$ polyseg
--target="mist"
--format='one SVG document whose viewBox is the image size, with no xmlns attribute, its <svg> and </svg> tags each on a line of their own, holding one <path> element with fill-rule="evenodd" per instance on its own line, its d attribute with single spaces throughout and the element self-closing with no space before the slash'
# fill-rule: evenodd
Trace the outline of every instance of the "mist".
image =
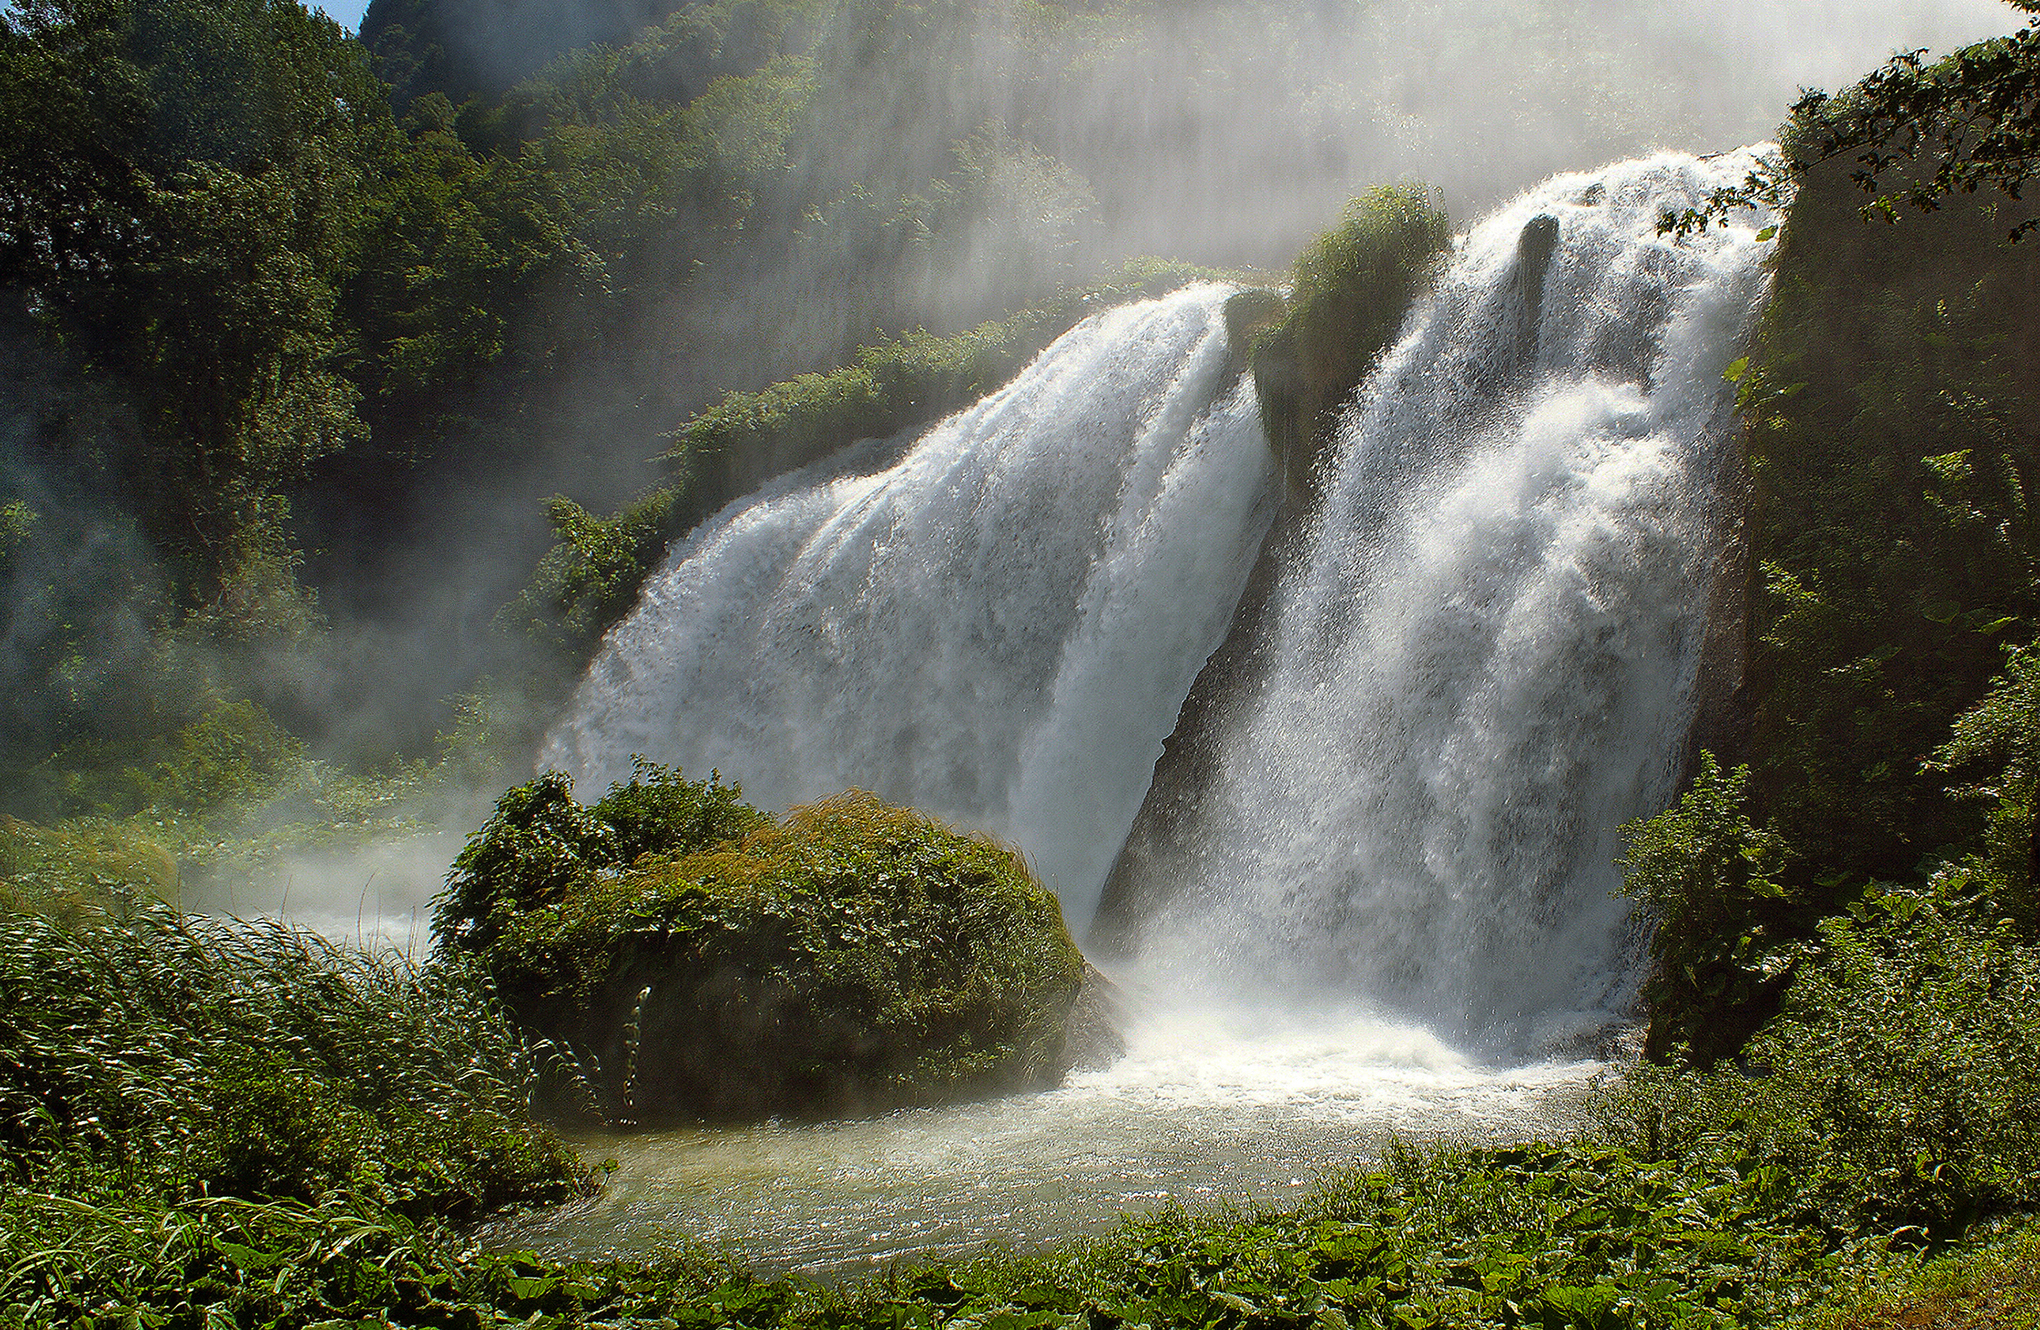
<svg viewBox="0 0 2040 1330">
<path fill-rule="evenodd" d="M 460 132 L 501 156 L 665 107 L 673 133 L 707 122 L 747 210 L 732 224 L 713 199 L 680 197 L 587 289 L 560 286 L 521 310 L 505 341 L 526 360 L 476 383 L 430 433 L 384 445 L 421 460 L 354 476 L 351 454 L 326 459 L 290 499 L 318 632 L 210 657 L 198 673 L 254 695 L 319 757 L 362 768 L 433 754 L 461 693 L 492 694 L 516 778 L 584 662 L 547 656 L 501 617 L 553 540 L 542 503 L 558 492 L 601 514 L 670 479 L 669 434 L 725 395 L 842 364 L 861 346 L 914 330 L 957 332 L 1149 255 L 1281 277 L 1297 253 L 1368 186 L 1412 178 L 1432 185 L 1458 228 L 1550 175 L 1664 148 L 1709 153 L 1770 137 L 1803 87 L 1844 87 L 1898 50 L 1944 50 L 2013 28 L 2017 13 L 1998 0 L 1615 3 L 1611 0 L 1129 3 L 1053 9 L 1006 4 L 935 7 L 934 13 L 817 2 L 776 28 L 744 4 L 587 3 L 490 5 L 377 2 L 363 19 L 363 39 L 386 58 L 422 22 L 449 53 L 442 86 L 472 101 Z M 175 617 L 170 573 L 122 513 L 121 497 L 78 484 L 72 463 L 126 437 L 112 407 L 52 445 L 26 355 L 8 381 L 7 492 L 34 513 L 33 537 L 10 554 L 5 656 L 13 766 L 36 761 L 52 702 L 49 588 L 96 586 L 82 632 L 92 695 L 115 705 L 152 663 L 151 626 Z M 375 868 L 321 862 L 294 891 L 344 901 Z M 697 518 L 741 496 L 710 482 L 689 494 Z M 384 60 L 400 107 L 430 80 Z M 462 817 L 485 810 L 494 769 L 478 777 Z M 591 38 L 621 45 L 617 55 L 572 53 Z M 546 340 L 580 324 L 595 327 L 580 343 Z M 509 108 L 500 124 L 475 128 L 498 101 Z"/>
<path fill-rule="evenodd" d="M 850 58 L 843 49 L 870 36 L 825 17 L 739 59 L 726 34 L 699 73 L 629 86 L 697 93 L 710 73 L 740 73 L 783 49 L 819 67 L 778 198 L 760 197 L 756 241 L 643 304 L 596 365 L 560 364 L 543 400 L 520 402 L 516 420 L 482 419 L 472 440 L 514 428 L 546 443 L 524 463 L 419 488 L 391 539 L 356 541 L 326 533 L 312 543 L 312 570 L 331 613 L 376 623 L 382 636 L 340 672 L 354 705 L 412 715 L 481 673 L 516 673 L 520 654 L 490 624 L 550 541 L 539 501 L 559 491 L 602 513 L 662 479 L 663 434 L 723 395 L 840 363 L 854 346 L 899 329 L 955 332 L 1141 255 L 1279 271 L 1364 188 L 1407 177 L 1432 183 L 1459 227 L 1551 174 L 1667 148 L 1713 153 L 1770 137 L 1803 87 L 1846 85 L 1900 49 L 1946 49 L 2010 29 L 2016 14 L 1999 0 L 1934 0 L 1897 6 L 1829 0 L 1712 4 L 1572 2 L 1335 3 L 1283 6 L 1207 0 L 1079 12 L 1047 35 L 1010 5 L 961 7 L 909 61 Z M 527 4 L 514 25 L 444 20 L 465 61 L 503 83 L 538 70 L 591 29 L 590 6 L 565 6 L 550 29 Z M 971 193 L 924 238 L 872 258 L 863 199 Z M 339 728 L 372 742 L 396 726 L 352 720 Z M 603 10 L 603 36 L 631 22 L 619 6 Z M 678 256 L 696 235 L 681 221 L 672 233 Z M 991 143 L 959 169 L 964 142 Z"/>
</svg>

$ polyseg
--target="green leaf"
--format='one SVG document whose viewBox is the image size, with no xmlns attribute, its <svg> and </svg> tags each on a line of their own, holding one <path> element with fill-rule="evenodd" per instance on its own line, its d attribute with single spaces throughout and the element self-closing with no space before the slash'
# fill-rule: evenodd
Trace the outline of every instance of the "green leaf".
<svg viewBox="0 0 2040 1330">
<path fill-rule="evenodd" d="M 215 1249 L 237 1268 L 251 1272 L 261 1272 L 273 1269 L 286 1258 L 277 1253 L 267 1252 L 232 1242 L 222 1238 L 214 1238 Z"/>
<path fill-rule="evenodd" d="M 1765 242 L 1775 239 L 1779 232 L 1779 227 L 1774 224 L 1760 229 L 1755 236 L 1756 242 Z"/>
<path fill-rule="evenodd" d="M 1740 383 L 1748 370 L 1750 357 L 1746 355 L 1731 362 L 1724 370 L 1722 376 L 1724 380 L 1730 383 Z"/>
<path fill-rule="evenodd" d="M 531 1278 L 512 1275 L 508 1282 L 512 1296 L 520 1300 L 531 1300 L 541 1298 L 559 1283 L 558 1276 L 547 1276 L 539 1278 Z"/>
</svg>

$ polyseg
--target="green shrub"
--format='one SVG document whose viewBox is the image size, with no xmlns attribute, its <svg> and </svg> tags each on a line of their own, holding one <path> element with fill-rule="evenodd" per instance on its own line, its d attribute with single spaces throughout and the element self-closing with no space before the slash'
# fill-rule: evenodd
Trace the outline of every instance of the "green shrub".
<svg viewBox="0 0 2040 1330">
<path fill-rule="evenodd" d="M 1958 797 L 1984 802 L 1988 810 L 1983 850 L 1971 864 L 1973 877 L 1991 882 L 1994 911 L 2012 918 L 2028 940 L 2040 935 L 2040 851 L 2035 835 L 2035 799 L 2040 796 L 2040 651 L 2030 646 L 2008 652 L 2005 671 L 1992 682 L 1991 689 L 1977 705 L 1954 721 L 1950 740 L 1935 752 L 1928 769 L 1941 773 L 1966 775 L 1971 781 L 1951 791 Z"/>
<path fill-rule="evenodd" d="M 26 1187 L 107 1178 L 137 1197 L 173 1198 L 199 1193 L 312 1200 L 341 1187 L 364 1188 L 381 1203 L 407 1213 L 470 1217 L 508 1203 L 565 1200 L 581 1185 L 579 1168 L 561 1146 L 526 1117 L 541 1069 L 540 1054 L 515 1036 L 477 976 L 450 959 L 418 967 L 399 955 L 345 948 L 288 927 L 184 917 L 161 905 L 136 910 L 124 921 L 88 916 L 71 925 L 34 914 L 0 914 L 0 1140 L 12 1181 Z"/>
<path fill-rule="evenodd" d="M 1735 1051 L 1773 1009 L 1791 965 L 1793 931 L 1781 925 L 1783 890 L 1776 879 L 1786 863 L 1783 839 L 1749 821 L 1746 767 L 1724 773 L 1712 752 L 1703 752 L 1698 777 L 1673 808 L 1624 826 L 1623 893 L 1639 902 L 1652 925 L 1651 970 L 1645 988 L 1652 1015 L 1649 1052 L 1658 1056 L 1681 1042 L 1704 1064 Z"/>
<path fill-rule="evenodd" d="M 1225 280 L 1227 273 L 1154 259 L 1137 259 L 1100 281 L 1068 290 L 1043 303 L 945 338 L 919 329 L 859 350 L 851 364 L 829 372 L 806 374 L 755 393 L 733 392 L 675 432 L 672 458 L 692 467 L 712 458 L 724 473 L 720 493 L 733 498 L 772 476 L 810 463 L 862 438 L 883 437 L 942 418 L 1001 386 L 1053 341 L 1090 314 L 1132 300 L 1157 297 L 1197 280 Z"/>
<path fill-rule="evenodd" d="M 615 832 L 614 863 L 627 866 L 646 853 L 689 853 L 740 839 L 767 821 L 766 814 L 742 802 L 740 786 L 721 784 L 720 772 L 713 772 L 707 781 L 688 782 L 678 769 L 633 757 L 633 776 L 626 782 L 614 784 L 590 811 Z"/>
<path fill-rule="evenodd" d="M 1350 203 L 1341 225 L 1316 237 L 1294 263 L 1288 314 L 1258 335 L 1251 354 L 1266 433 L 1296 487 L 1303 485 L 1335 428 L 1337 414 L 1397 332 L 1411 304 L 1431 281 L 1438 256 L 1452 239 L 1448 216 L 1432 203 L 1430 187 L 1414 182 L 1374 188 Z"/>
<path fill-rule="evenodd" d="M 1705 1159 L 1764 1178 L 1771 1210 L 1829 1233 L 1887 1232 L 1909 1226 L 1941 1239 L 1957 1237 L 1981 1217 L 2040 1207 L 2040 950 L 2018 943 L 2007 927 L 1974 921 L 1959 878 L 1950 875 L 1931 892 L 1871 893 L 1856 907 L 1861 919 L 1835 918 L 1821 925 L 1819 949 L 1804 960 L 1776 1018 L 1749 1042 L 1741 1066 L 1699 1073 L 1644 1064 L 1632 1070 L 1593 1107 L 1603 1133 L 1645 1159 Z"/>
<path fill-rule="evenodd" d="M 550 770 L 530 782 L 505 792 L 490 818 L 454 860 L 445 891 L 435 903 L 434 932 L 440 942 L 460 949 L 490 946 L 520 911 L 552 904 L 573 884 L 616 861 L 614 830 L 573 798 L 571 777 Z"/>
<path fill-rule="evenodd" d="M 688 483 L 684 477 L 672 485 L 655 490 L 608 517 L 597 517 L 561 494 L 547 502 L 547 514 L 556 543 L 541 559 L 530 581 L 503 615 L 509 622 L 521 626 L 565 658 L 578 661 L 591 657 L 603 634 L 632 607 L 644 578 L 658 563 L 672 538 L 674 513 L 681 510 Z"/>
<path fill-rule="evenodd" d="M 706 781 L 690 782 L 676 769 L 634 757 L 632 778 L 614 786 L 591 808 L 575 801 L 571 777 L 553 770 L 504 793 L 487 821 L 454 860 L 445 891 L 435 903 L 434 932 L 443 944 L 471 950 L 491 946 L 511 921 L 526 911 L 555 905 L 568 890 L 597 875 L 625 868 L 646 852 L 687 853 L 741 837 L 765 820 L 765 815 L 741 801 L 741 788 L 723 785 L 717 772 Z"/>
</svg>

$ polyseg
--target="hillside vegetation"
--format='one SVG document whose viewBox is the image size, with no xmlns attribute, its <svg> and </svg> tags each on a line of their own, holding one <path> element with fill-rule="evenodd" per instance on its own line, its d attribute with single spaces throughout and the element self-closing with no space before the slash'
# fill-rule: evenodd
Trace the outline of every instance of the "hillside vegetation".
<svg viewBox="0 0 2040 1330">
<path fill-rule="evenodd" d="M 1687 48 L 1605 4 L 1563 0 L 1463 11 L 1408 2 L 1298 6 L 1243 0 L 898 4 L 887 0 L 585 0 L 570 3 L 375 0 L 358 41 L 291 0 L 47 0 L 0 15 L 0 337 L 7 408 L 0 434 L 0 581 L 19 644 L 0 663 L 6 810 L 45 818 L 84 810 L 49 771 L 134 764 L 220 703 L 254 703 L 317 756 L 358 769 L 427 756 L 464 694 L 494 705 L 558 693 L 661 542 L 785 466 L 848 442 L 837 429 L 906 427 L 1012 370 L 1136 254 L 1171 254 L 1205 267 L 1282 266 L 1354 192 L 1420 168 L 1473 208 L 1558 168 L 1684 135 L 1697 145 L 1747 131 L 1747 101 L 1703 87 Z M 770 385 L 862 366 L 881 382 L 761 443 L 741 411 L 781 407 Z M 556 544 L 534 597 L 498 618 Z M 990 325 L 982 348 L 925 352 Z M 1480 97 L 1430 95 L 1479 82 Z"/>
<path fill-rule="evenodd" d="M 1610 1072 L 1564 1142 L 1387 1150 L 1293 1210 L 1138 1215 L 1101 1240 L 894 1268 L 835 1287 L 761 1278 L 710 1253 L 587 1265 L 477 1250 L 471 1224 L 508 1206 L 559 1204 L 594 1184 L 540 1117 L 660 1112 L 753 1114 L 791 1082 L 817 1111 L 918 1102 L 1054 1077 L 1081 963 L 1048 900 L 1009 851 L 856 795 L 768 821 L 728 787 L 653 768 L 584 807 L 556 776 L 512 785 L 457 862 L 424 960 L 178 911 L 171 900 L 210 864 L 259 862 L 280 843 L 474 820 L 461 793 L 515 783 L 528 736 L 504 699 L 559 685 L 678 524 L 845 432 L 904 427 L 988 386 L 1086 306 L 1183 275 L 1162 265 L 1088 287 L 1091 225 L 1155 180 L 1093 172 L 1033 109 L 1126 85 L 1148 37 L 1209 9 L 1278 67 L 1331 29 L 1322 7 L 716 1 L 668 14 L 621 46 L 518 52 L 491 69 L 450 62 L 439 6 L 378 0 L 374 53 L 286 0 L 40 0 L 0 17 L 0 336 L 6 339 L 0 561 L 9 614 L 0 696 L 0 1326 L 335 1330 L 340 1326 L 739 1326 L 757 1330 L 1302 1330 L 2030 1323 L 2040 1189 L 2040 654 L 2036 654 L 2034 250 L 1967 194 L 1866 226 L 1846 160 L 1810 169 L 1786 218 L 1774 302 L 1738 381 L 1749 479 L 1748 672 L 1724 743 L 1673 807 L 1628 829 L 1627 890 L 1652 912 L 1650 1060 Z M 434 579 L 386 576 L 424 550 L 508 565 L 498 597 L 423 559 L 486 623 L 548 543 L 535 502 L 515 560 L 464 520 L 596 463 L 583 431 L 674 468 L 549 506 L 558 542 L 513 618 L 549 637 L 550 660 L 505 652 L 506 679 L 447 703 L 488 654 L 460 656 L 403 724 L 341 725 L 388 677 L 375 613 Z M 1427 192 L 1374 194 L 1308 253 L 1289 301 L 1254 295 L 1231 311 L 1265 375 L 1292 354 L 1328 384 L 1371 358 L 1380 327 L 1323 313 L 1409 298 L 1444 229 Z M 713 1026 L 717 990 L 805 1022 L 737 1103 L 705 1106 L 632 1062 L 648 1021 Z M 1523 32 L 1562 47 L 1554 7 L 1530 4 L 1492 33 L 1440 24 L 1437 45 L 1504 67 L 1501 114 L 1531 85 L 1665 97 L 1647 73 L 1518 59 Z M 1238 105 L 1238 88 L 1202 56 L 1175 71 L 1193 104 Z M 1105 163 L 1153 129 L 1122 113 L 1097 117 Z M 1862 108 L 1847 97 L 1812 105 L 1790 135 L 1817 136 Z M 1323 401 L 1296 396 L 1284 456 L 1322 420 Z M 1264 160 L 1311 167 L 1322 140 L 1298 131 Z M 583 10 L 596 36 L 643 16 L 622 4 Z M 988 49 L 1023 72 L 1013 84 L 979 78 Z M 1269 78 L 1270 95 L 1309 104 L 1321 87 Z M 1490 170 L 1504 135 L 1470 144 Z"/>
<path fill-rule="evenodd" d="M 2030 944 L 2040 933 L 2033 836 L 2034 638 L 2040 619 L 2040 531 L 2030 504 L 2040 469 L 2040 327 L 2030 315 L 2040 291 L 2040 246 L 2007 244 L 1995 209 L 1961 198 L 1936 211 L 1865 223 L 1849 162 L 1817 167 L 1801 181 L 1781 238 L 1774 295 L 1750 358 L 1737 364 L 1748 471 L 1747 673 L 1735 702 L 1738 751 L 1722 753 L 1682 806 L 1632 838 L 1632 887 L 1660 912 L 1652 1049 L 1666 1055 L 1681 1040 L 1704 1062 L 1732 1052 L 1767 1015 L 1825 919 L 1860 915 L 1888 896 L 1935 901 Z M 1823 131 L 1816 118 L 1796 124 L 1787 151 Z M 1818 117 L 1847 116 L 1847 98 L 1820 106 Z"/>
</svg>

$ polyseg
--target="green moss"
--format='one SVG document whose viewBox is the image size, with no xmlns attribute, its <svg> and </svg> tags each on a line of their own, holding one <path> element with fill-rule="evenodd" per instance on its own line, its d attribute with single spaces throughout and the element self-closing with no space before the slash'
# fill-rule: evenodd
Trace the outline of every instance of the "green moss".
<svg viewBox="0 0 2040 1330">
<path fill-rule="evenodd" d="M 1437 257 L 1451 240 L 1447 215 L 1432 203 L 1430 187 L 1409 183 L 1375 188 L 1350 203 L 1341 225 L 1317 237 L 1295 261 L 1287 315 L 1267 325 L 1254 342 L 1251 357 L 1267 435 L 1281 460 L 1293 492 L 1304 495 L 1317 458 L 1331 438 L 1338 413 L 1394 336 L 1408 309 L 1433 276 Z"/>
<path fill-rule="evenodd" d="M 634 779 L 585 809 L 556 772 L 510 792 L 458 862 L 436 924 L 442 942 L 476 951 L 522 1020 L 593 1055 L 613 1112 L 632 1118 L 690 1116 L 729 1119 L 867 1111 L 1054 1083 L 1071 1065 L 1070 1021 L 1086 972 L 1055 901 L 1013 850 L 856 791 L 767 820 L 718 784 Z M 696 800 L 681 809 L 675 790 Z"/>
</svg>

